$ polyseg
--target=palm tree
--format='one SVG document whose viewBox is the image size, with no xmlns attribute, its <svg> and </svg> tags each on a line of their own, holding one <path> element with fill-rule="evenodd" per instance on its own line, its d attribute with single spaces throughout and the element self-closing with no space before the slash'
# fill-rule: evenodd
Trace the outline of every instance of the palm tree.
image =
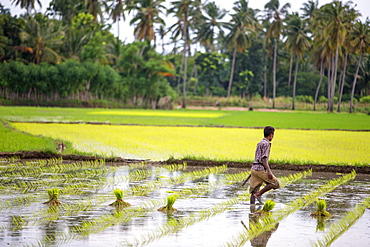
<svg viewBox="0 0 370 247">
<path fill-rule="evenodd" d="M 27 21 L 23 30 L 20 34 L 20 38 L 23 44 L 31 48 L 33 56 L 33 63 L 38 64 L 43 61 L 58 63 L 62 60 L 61 56 L 56 52 L 55 48 L 58 48 L 62 43 L 62 39 L 61 39 L 64 35 L 61 25 L 54 21 L 40 21 L 35 17 L 30 17 Z"/>
<path fill-rule="evenodd" d="M 125 20 L 125 11 L 126 11 L 128 6 L 132 3 L 133 0 L 111 0 L 107 2 L 110 3 L 106 8 L 108 12 L 110 17 L 113 21 L 115 23 L 117 23 L 118 29 L 117 27 L 118 36 L 119 38 L 120 34 L 120 30 L 119 23 L 121 19 Z"/>
<path fill-rule="evenodd" d="M 256 11 L 248 7 L 248 1 L 244 0 L 240 0 L 236 2 L 235 1 L 233 9 L 235 13 L 231 15 L 231 23 L 227 27 L 229 30 L 226 40 L 228 47 L 233 50 L 233 56 L 227 95 L 228 99 L 230 97 L 233 78 L 235 67 L 236 56 L 237 52 L 244 52 L 246 48 L 250 47 L 251 43 L 250 35 L 254 35 L 256 33 L 258 26 L 258 22 L 256 16 Z"/>
<path fill-rule="evenodd" d="M 296 63 L 294 79 L 293 85 L 292 106 L 292 110 L 296 109 L 295 108 L 295 104 L 296 82 L 298 72 L 298 68 L 299 62 L 303 55 L 305 51 L 309 48 L 310 44 L 310 39 L 308 36 L 305 24 L 302 19 L 297 14 L 293 14 L 295 15 L 290 16 L 287 25 L 287 34 L 286 47 L 290 50 L 292 57 L 296 55 Z M 291 76 L 289 74 L 289 79 Z"/>
<path fill-rule="evenodd" d="M 165 27 L 165 25 L 161 24 L 163 25 L 158 26 L 160 27 L 156 29 L 157 35 L 158 33 L 161 39 L 162 53 L 163 55 L 165 51 L 165 46 L 164 39 L 165 35 L 166 37 L 167 31 Z"/>
<path fill-rule="evenodd" d="M 328 73 L 328 111 L 333 112 L 334 108 L 334 99 L 335 89 L 337 78 L 338 64 L 341 48 L 343 46 L 345 38 L 348 32 L 348 25 L 352 25 L 348 18 L 349 4 L 352 2 L 348 2 L 346 5 L 342 5 L 342 2 L 338 1 L 334 1 L 321 7 L 318 13 L 317 19 L 324 28 L 322 30 L 323 34 L 324 44 L 323 45 L 327 47 L 327 51 L 331 51 L 328 54 L 328 66 L 329 64 Z"/>
<path fill-rule="evenodd" d="M 362 58 L 364 55 L 370 53 L 370 22 L 368 18 L 364 24 L 359 21 L 356 23 L 351 34 L 350 44 L 352 45 L 355 51 L 358 55 L 358 62 L 356 70 L 354 77 L 354 81 L 353 81 L 351 93 L 350 108 L 349 112 L 352 113 L 353 111 L 353 99 L 357 80 Z"/>
<path fill-rule="evenodd" d="M 30 11 L 35 8 L 35 2 L 37 2 L 37 3 L 41 8 L 42 4 L 41 6 L 41 1 L 39 0 L 12 0 L 12 3 L 16 5 L 17 7 L 18 5 L 22 8 L 26 8 L 28 14 L 30 14 Z"/>
<path fill-rule="evenodd" d="M 191 22 L 194 18 L 197 13 L 198 8 L 200 5 L 201 0 L 180 0 L 171 2 L 171 6 L 167 13 L 172 14 L 177 18 L 177 22 L 171 26 L 169 30 L 173 30 L 173 35 L 176 39 L 180 34 L 184 43 L 183 45 L 182 62 L 181 68 L 184 74 L 183 77 L 183 91 L 182 104 L 182 108 L 186 108 L 186 92 L 187 70 L 187 53 L 189 48 L 190 40 L 190 36 L 189 31 Z"/>
<path fill-rule="evenodd" d="M 344 54 L 343 68 L 341 72 L 341 75 L 339 79 L 339 87 L 338 92 L 339 90 L 339 95 L 337 105 L 337 112 L 341 112 L 341 103 L 344 87 L 346 75 L 349 53 L 353 52 L 351 51 L 353 50 L 349 41 L 351 39 L 350 35 L 352 34 L 353 25 L 346 25 L 347 31 L 346 37 L 342 47 L 342 54 Z M 349 9 L 346 13 L 347 22 L 354 23 L 359 14 L 358 13 L 355 9 Z"/>
<path fill-rule="evenodd" d="M 91 15 L 93 15 L 94 19 L 94 22 L 98 22 L 97 21 L 99 15 L 101 22 L 103 22 L 103 16 L 101 7 L 101 3 L 100 0 L 85 0 L 85 3 L 86 7 Z"/>
<path fill-rule="evenodd" d="M 267 20 L 273 19 L 267 30 L 266 35 L 267 39 L 273 39 L 274 45 L 273 44 L 274 48 L 273 55 L 274 53 L 273 64 L 273 103 L 272 108 L 275 108 L 276 88 L 276 71 L 277 57 L 278 41 L 280 40 L 280 36 L 283 29 L 283 19 L 282 17 L 288 13 L 288 8 L 292 7 L 291 6 L 290 3 L 287 3 L 280 8 L 280 5 L 279 0 L 271 0 L 263 7 L 266 9 L 267 13 Z"/>
<path fill-rule="evenodd" d="M 217 38 L 217 36 L 223 33 L 222 28 L 226 26 L 226 23 L 221 21 L 227 13 L 226 9 L 221 9 L 213 2 L 209 2 L 203 8 L 205 13 L 201 15 L 201 21 L 198 27 L 197 39 L 205 48 L 207 52 L 211 52 L 215 51 L 216 46 L 215 42 Z"/>
<path fill-rule="evenodd" d="M 160 15 L 165 7 L 161 4 L 165 1 L 163 0 L 137 0 L 131 9 L 136 10 L 136 14 L 130 22 L 130 25 L 137 24 L 134 30 L 134 34 L 137 40 L 144 40 L 155 41 L 155 33 L 154 24 L 156 23 L 164 25 L 164 20 L 160 16 Z"/>
<path fill-rule="evenodd" d="M 115 37 L 113 41 L 107 44 L 106 48 L 107 54 L 106 56 L 110 65 L 117 71 L 118 71 L 118 63 L 120 59 L 122 50 L 123 50 L 123 44 L 121 40 L 117 37 Z"/>
<path fill-rule="evenodd" d="M 307 19 L 314 19 L 316 12 L 318 9 L 318 0 L 314 1 L 313 0 L 309 0 L 307 3 L 303 3 L 303 7 L 299 9 L 303 11 L 302 16 Z"/>
<path fill-rule="evenodd" d="M 93 34 L 93 32 L 91 31 L 86 30 L 82 28 L 77 29 L 77 28 L 70 27 L 66 30 L 65 35 L 63 40 L 64 46 L 64 47 L 63 51 L 67 59 L 74 59 L 80 61 L 81 59 L 81 55 L 82 51 L 84 44 L 85 46 Z"/>
</svg>

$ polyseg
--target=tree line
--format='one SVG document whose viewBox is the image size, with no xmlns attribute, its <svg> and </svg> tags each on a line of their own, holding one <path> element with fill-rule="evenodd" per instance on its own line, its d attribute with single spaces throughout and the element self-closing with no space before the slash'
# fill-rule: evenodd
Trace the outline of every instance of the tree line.
<svg viewBox="0 0 370 247">
<path fill-rule="evenodd" d="M 169 6 L 165 8 L 166 0 L 51 0 L 46 13 L 35 13 L 35 6 L 41 5 L 39 0 L 12 0 L 13 4 L 26 9 L 25 15 L 12 16 L 9 10 L 0 5 L 0 82 L 1 98 L 6 99 L 58 100 L 65 99 L 105 99 L 121 101 L 134 106 L 155 107 L 160 98 L 168 96 L 174 99 L 179 95 L 185 109 L 187 96 L 210 96 L 251 98 L 256 95 L 271 99 L 274 109 L 276 97 L 282 96 L 291 97 L 291 109 L 295 109 L 296 96 L 311 98 L 315 107 L 320 98 L 326 98 L 328 112 L 341 111 L 341 102 L 350 101 L 350 112 L 354 111 L 354 102 L 361 97 L 369 97 L 370 47 L 370 20 L 361 21 L 359 9 L 351 2 L 334 1 L 319 7 L 318 1 L 310 0 L 303 4 L 300 13 L 290 11 L 290 4 L 280 5 L 279 0 L 269 0 L 262 10 L 250 8 L 247 0 L 236 0 L 231 10 L 221 9 L 214 1 L 191 0 L 168 1 Z M 120 32 L 126 32 L 118 26 L 123 20 L 133 26 L 135 41 L 131 43 L 122 42 L 119 38 Z M 112 25 L 117 25 L 117 37 L 110 31 Z M 166 16 L 175 20 L 174 24 L 166 25 Z"/>
</svg>

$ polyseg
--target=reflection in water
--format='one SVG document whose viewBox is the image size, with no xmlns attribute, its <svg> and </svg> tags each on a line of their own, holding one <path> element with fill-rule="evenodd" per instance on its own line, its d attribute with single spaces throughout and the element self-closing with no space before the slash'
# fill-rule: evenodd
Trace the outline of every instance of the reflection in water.
<svg viewBox="0 0 370 247">
<path fill-rule="evenodd" d="M 324 231 L 325 229 L 325 217 L 317 217 L 317 219 L 316 232 L 320 231 Z"/>
<path fill-rule="evenodd" d="M 13 237 L 21 237 L 22 230 L 24 222 L 24 220 L 22 216 L 21 216 L 14 215 L 10 216 L 10 220 L 11 230 L 11 234 L 9 234 Z"/>
<path fill-rule="evenodd" d="M 279 223 L 277 223 L 271 230 L 263 232 L 263 233 L 256 237 L 250 240 L 252 246 L 255 247 L 262 247 L 267 246 L 268 241 L 270 238 L 273 232 L 274 232 L 277 230 Z M 253 213 L 257 211 L 262 209 L 260 208 L 262 207 L 258 207 L 257 210 L 255 205 L 251 205 L 250 208 L 251 212 L 249 215 L 249 224 L 256 224 L 259 220 L 261 218 Z"/>
</svg>

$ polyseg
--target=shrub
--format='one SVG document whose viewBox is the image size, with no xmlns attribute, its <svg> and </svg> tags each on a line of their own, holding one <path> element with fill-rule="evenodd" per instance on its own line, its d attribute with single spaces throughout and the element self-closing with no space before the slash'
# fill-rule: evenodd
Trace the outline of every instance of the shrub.
<svg viewBox="0 0 370 247">
<path fill-rule="evenodd" d="M 324 96 L 320 96 L 318 100 L 318 103 L 327 103 L 328 101 L 328 99 Z"/>
<path fill-rule="evenodd" d="M 365 96 L 361 98 L 360 99 L 360 103 L 370 103 L 370 95 L 366 96 Z"/>
<path fill-rule="evenodd" d="M 304 95 L 298 95 L 297 97 L 296 95 L 296 100 L 297 102 L 308 103 L 314 103 L 314 98 L 313 100 L 312 96 Z"/>
</svg>

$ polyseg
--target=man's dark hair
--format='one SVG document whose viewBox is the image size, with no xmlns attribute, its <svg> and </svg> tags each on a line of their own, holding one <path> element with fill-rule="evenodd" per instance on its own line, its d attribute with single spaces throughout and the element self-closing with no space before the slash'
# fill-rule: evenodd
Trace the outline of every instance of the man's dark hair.
<svg viewBox="0 0 370 247">
<path fill-rule="evenodd" d="M 271 126 L 266 126 L 264 129 L 264 137 L 268 137 L 270 134 L 274 134 L 275 129 Z"/>
</svg>

